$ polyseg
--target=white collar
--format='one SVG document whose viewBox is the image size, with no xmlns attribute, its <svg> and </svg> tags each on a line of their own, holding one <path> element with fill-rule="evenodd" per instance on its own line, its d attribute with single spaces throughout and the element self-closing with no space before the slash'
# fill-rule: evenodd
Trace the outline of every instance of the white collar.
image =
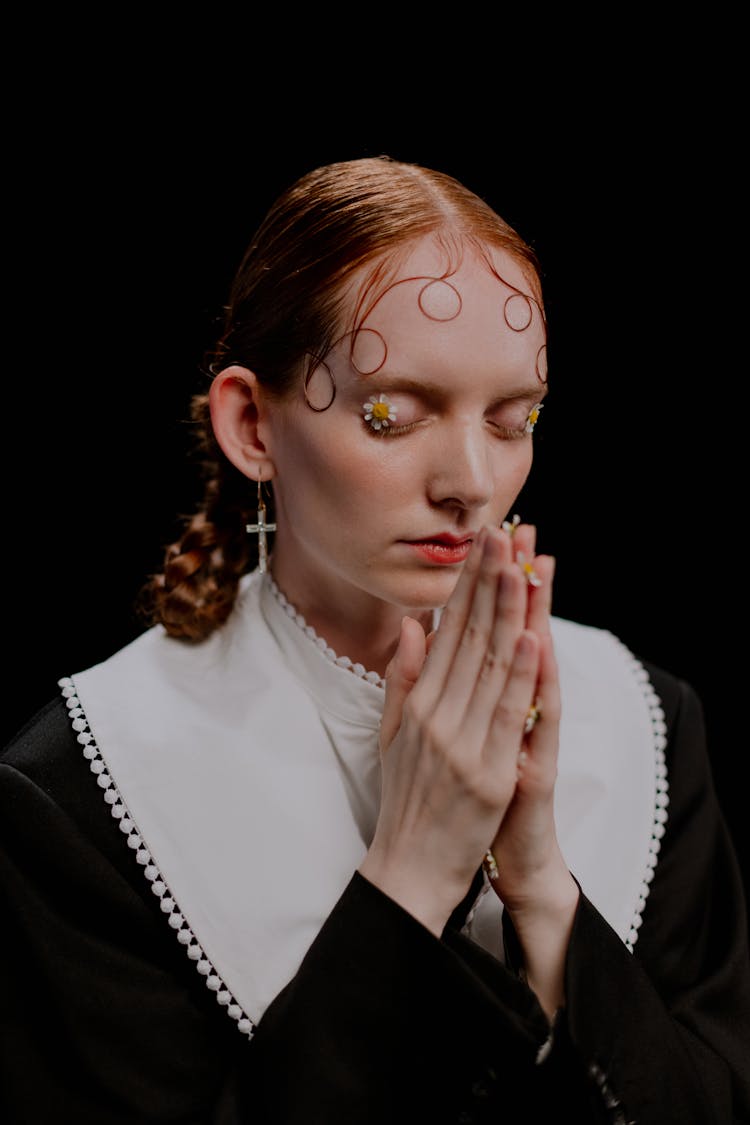
<svg viewBox="0 0 750 1125">
<path fill-rule="evenodd" d="M 161 627 L 153 628 L 107 660 L 60 682 L 74 726 L 102 793 L 186 951 L 241 1031 L 251 1035 L 267 1006 L 290 979 L 368 849 L 379 797 L 378 727 L 383 701 L 383 689 L 332 661 L 336 659 L 275 594 L 271 578 L 255 572 L 244 578 L 238 603 L 227 624 L 199 645 L 169 638 Z M 567 863 L 587 894 L 630 949 L 634 943 L 666 816 L 663 713 L 644 670 L 620 641 L 608 632 L 555 618 L 553 630 L 562 686 L 563 713 L 556 804 L 558 833 Z M 498 955 L 500 905 L 494 893 L 478 903 L 471 933 Z"/>
</svg>

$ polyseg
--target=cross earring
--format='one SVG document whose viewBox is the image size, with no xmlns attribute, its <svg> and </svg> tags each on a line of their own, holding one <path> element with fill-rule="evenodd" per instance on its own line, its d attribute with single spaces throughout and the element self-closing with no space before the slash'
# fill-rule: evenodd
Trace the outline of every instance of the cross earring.
<svg viewBox="0 0 750 1125">
<path fill-rule="evenodd" d="M 266 533 L 276 530 L 276 523 L 266 524 L 266 507 L 262 493 L 262 483 L 259 477 L 258 482 L 258 511 L 256 524 L 246 524 L 246 532 L 250 534 L 258 534 L 259 538 L 258 545 L 259 567 L 260 573 L 265 573 L 267 569 L 267 542 Z"/>
</svg>

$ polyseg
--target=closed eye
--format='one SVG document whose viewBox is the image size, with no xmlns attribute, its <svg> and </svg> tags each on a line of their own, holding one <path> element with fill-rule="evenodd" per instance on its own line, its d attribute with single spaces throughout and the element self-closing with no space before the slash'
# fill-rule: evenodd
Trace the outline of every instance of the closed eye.
<svg viewBox="0 0 750 1125">
<path fill-rule="evenodd" d="M 371 423 L 362 418 L 363 424 L 368 432 L 373 436 L 377 438 L 392 436 L 399 436 L 411 431 L 421 424 L 422 420 L 413 421 L 407 424 L 399 425 L 395 423 L 391 423 L 387 426 L 383 426 L 379 429 L 374 429 Z"/>
<path fill-rule="evenodd" d="M 518 427 L 513 427 L 501 424 L 490 420 L 489 423 L 498 434 L 501 437 L 506 440 L 515 440 L 525 438 L 530 432 L 527 428 L 526 423 Z"/>
</svg>

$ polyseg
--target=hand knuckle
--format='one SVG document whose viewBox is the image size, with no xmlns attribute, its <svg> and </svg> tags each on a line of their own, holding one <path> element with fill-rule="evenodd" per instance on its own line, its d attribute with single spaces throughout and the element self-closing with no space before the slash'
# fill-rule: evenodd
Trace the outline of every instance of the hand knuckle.
<svg viewBox="0 0 750 1125">
<path fill-rule="evenodd" d="M 493 649 L 488 649 L 483 661 L 480 671 L 480 678 L 484 680 L 488 679 L 496 672 L 506 675 L 509 667 L 507 659 Z"/>
<path fill-rule="evenodd" d="M 495 709 L 495 720 L 504 726 L 517 726 L 522 727 L 525 721 L 526 711 L 517 705 L 501 698 Z"/>
<path fill-rule="evenodd" d="M 488 636 L 487 629 L 475 620 L 469 620 L 466 625 L 462 633 L 460 640 L 460 645 L 465 648 L 474 649 L 486 645 Z"/>
<path fill-rule="evenodd" d="M 448 757 L 451 749 L 452 741 L 447 735 L 444 725 L 437 721 L 434 715 L 423 723 L 422 730 L 424 741 L 429 750 L 437 757 Z"/>
<path fill-rule="evenodd" d="M 404 703 L 402 713 L 403 721 L 411 727 L 416 728 L 421 726 L 428 712 L 423 703 L 422 699 L 416 692 L 412 692 Z"/>
</svg>

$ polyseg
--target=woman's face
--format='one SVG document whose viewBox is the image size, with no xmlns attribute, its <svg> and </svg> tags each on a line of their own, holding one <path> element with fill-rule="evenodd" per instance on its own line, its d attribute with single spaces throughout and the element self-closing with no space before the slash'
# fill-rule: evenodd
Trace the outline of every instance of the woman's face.
<svg viewBox="0 0 750 1125">
<path fill-rule="evenodd" d="M 344 334 L 309 380 L 306 399 L 301 379 L 298 395 L 269 408 L 263 437 L 277 473 L 273 481 L 277 529 L 273 543 L 272 572 L 290 600 L 309 606 L 319 590 L 321 603 L 357 593 L 413 610 L 444 605 L 451 594 L 473 538 L 485 524 L 497 525 L 507 516 L 531 468 L 533 440 L 526 421 L 545 393 L 544 325 L 538 306 L 515 293 L 533 292 L 520 267 L 506 252 L 491 252 L 500 281 L 482 259 L 467 251 L 460 268 L 445 281 L 429 281 L 444 273 L 444 257 L 432 239 L 426 239 L 402 262 L 394 279 L 365 318 L 357 335 Z M 384 394 L 396 419 L 376 430 L 373 425 L 385 408 L 376 408 L 372 422 L 366 420 L 365 403 Z M 330 400 L 332 376 L 336 394 L 328 409 L 312 410 Z"/>
</svg>

